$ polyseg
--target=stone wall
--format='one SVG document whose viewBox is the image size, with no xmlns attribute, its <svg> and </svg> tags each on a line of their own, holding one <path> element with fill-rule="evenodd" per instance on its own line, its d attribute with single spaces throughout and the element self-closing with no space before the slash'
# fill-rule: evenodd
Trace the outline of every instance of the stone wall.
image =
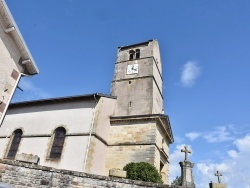
<svg viewBox="0 0 250 188">
<path fill-rule="evenodd" d="M 151 164 L 155 166 L 158 171 L 162 174 L 162 178 L 165 184 L 168 184 L 169 170 L 169 139 L 166 134 L 163 126 L 160 122 L 157 118 L 149 116 L 129 116 L 127 117 L 112 117 L 111 120 L 110 134 L 110 138 L 108 142 L 108 151 L 106 165 L 106 171 L 114 168 L 118 168 L 122 169 L 125 165 L 131 162 L 146 162 Z"/>
<path fill-rule="evenodd" d="M 0 182 L 4 183 L 16 188 L 32 187 L 47 188 L 83 188 L 100 188 L 104 187 L 127 188 L 144 188 L 148 187 L 163 188 L 171 188 L 167 185 L 162 185 L 153 183 L 138 181 L 131 180 L 119 178 L 110 177 L 88 174 L 81 172 L 54 169 L 54 168 L 37 165 L 25 163 L 9 160 L 0 160 Z"/>
<path fill-rule="evenodd" d="M 214 183 L 210 182 L 209 184 L 209 188 L 226 188 L 226 184 L 216 183 Z"/>
</svg>

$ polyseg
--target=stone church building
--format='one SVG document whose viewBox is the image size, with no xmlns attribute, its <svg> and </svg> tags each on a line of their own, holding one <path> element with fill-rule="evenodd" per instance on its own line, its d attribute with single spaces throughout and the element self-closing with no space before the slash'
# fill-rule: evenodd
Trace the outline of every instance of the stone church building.
<svg viewBox="0 0 250 188">
<path fill-rule="evenodd" d="M 10 105 L 0 130 L 0 158 L 4 158 L 15 159 L 16 154 L 23 153 L 37 155 L 40 159 L 39 164 L 45 166 L 50 166 L 55 168 L 86 172 L 87 173 L 103 175 L 109 175 L 109 170 L 115 168 L 123 168 L 128 162 L 148 162 L 156 166 L 163 176 L 167 183 L 169 166 L 169 146 L 173 141 L 173 139 L 170 122 L 168 116 L 164 114 L 163 106 L 161 62 L 158 43 L 155 39 L 142 43 L 118 48 L 117 57 L 113 79 L 111 83 L 111 95 L 106 95 L 98 93 L 66 97 L 14 103 Z"/>
<path fill-rule="evenodd" d="M 147 162 L 154 165 L 162 175 L 164 182 L 168 184 L 169 168 L 169 145 L 174 141 L 168 116 L 164 114 L 162 86 L 162 65 L 158 43 L 155 39 L 140 43 L 127 46 L 118 47 L 113 79 L 111 83 L 111 91 L 110 95 L 98 93 L 22 102 L 10 104 L 0 128 L 0 159 L 17 160 L 17 156 L 23 155 L 37 156 L 39 165 L 62 169 L 82 172 L 99 175 L 108 176 L 110 169 L 121 169 L 129 162 Z M 6 76 L 0 80 L 6 80 L 0 87 L 1 95 L 5 92 L 8 82 L 13 88 L 22 74 L 38 74 L 37 69 L 28 50 L 22 41 L 15 29 L 12 31 L 12 24 L 5 20 L 9 13 L 4 14 L 2 10 L 6 9 L 1 0 L 0 7 L 1 11 L 0 50 L 1 67 L 3 62 L 12 62 L 11 66 L 4 65 L 5 69 L 0 70 Z M 15 81 L 8 81 L 11 77 Z"/>
</svg>

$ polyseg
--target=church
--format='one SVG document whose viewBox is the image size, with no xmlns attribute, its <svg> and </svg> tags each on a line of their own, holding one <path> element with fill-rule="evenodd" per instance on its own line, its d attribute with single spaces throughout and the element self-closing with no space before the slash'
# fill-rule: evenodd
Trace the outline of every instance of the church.
<svg viewBox="0 0 250 188">
<path fill-rule="evenodd" d="M 110 95 L 98 93 L 56 98 L 14 103 L 10 105 L 0 130 L 0 158 L 15 159 L 17 154 L 30 154 L 38 156 L 40 165 L 69 170 L 79 171 L 88 173 L 109 176 L 109 169 L 122 169 L 127 163 L 134 162 L 147 162 L 154 165 L 161 173 L 165 183 L 167 183 L 169 167 L 169 146 L 173 141 L 173 137 L 170 122 L 168 116 L 164 114 L 163 104 L 162 83 L 162 70 L 161 61 L 158 43 L 156 40 L 150 40 L 142 43 L 119 47 L 118 48 L 113 79 L 111 82 L 111 91 Z"/>
<path fill-rule="evenodd" d="M 160 55 L 158 40 L 149 40 L 141 43 L 118 47 L 116 61 L 114 65 L 114 75 L 111 84 L 110 94 L 95 93 L 30 101 L 9 104 L 7 112 L 6 104 L 2 110 L 2 121 L 0 129 L 0 159 L 19 160 L 22 155 L 29 155 L 38 158 L 34 163 L 44 166 L 105 176 L 109 176 L 112 169 L 121 169 L 130 162 L 147 162 L 155 166 L 162 175 L 164 183 L 168 184 L 169 168 L 169 145 L 174 142 L 169 117 L 164 114 L 162 84 L 162 63 Z M 11 91 L 9 98 L 13 95 L 13 91 L 22 75 L 33 75 L 39 72 L 24 42 L 9 12 L 5 12 L 7 5 L 1 4 L 1 53 L 4 52 L 8 55 L 0 55 L 1 59 L 7 63 L 8 71 L 1 69 L 1 75 L 8 75 L 3 78 L 5 84 L 0 85 L 0 92 L 5 96 Z M 13 90 L 8 90 L 7 86 Z"/>
</svg>

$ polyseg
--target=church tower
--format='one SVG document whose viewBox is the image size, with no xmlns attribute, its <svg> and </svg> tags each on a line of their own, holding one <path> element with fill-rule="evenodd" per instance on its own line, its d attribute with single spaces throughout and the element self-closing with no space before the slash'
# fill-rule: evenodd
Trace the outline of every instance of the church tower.
<svg viewBox="0 0 250 188">
<path fill-rule="evenodd" d="M 163 114 L 163 106 L 162 83 L 162 68 L 160 55 L 158 43 L 156 40 L 151 40 L 142 43 L 121 47 L 118 48 L 116 64 L 115 65 L 115 71 L 111 89 L 111 95 L 117 96 L 117 105 L 116 116 L 132 115 L 149 114 Z"/>
<path fill-rule="evenodd" d="M 155 40 L 149 40 L 149 41 L 127 46 L 118 47 L 117 58 L 115 65 L 114 75 L 111 86 L 111 95 L 117 97 L 116 102 L 116 108 L 113 116 L 110 117 L 110 134 L 108 142 L 108 153 L 106 163 L 106 169 L 107 171 L 114 168 L 118 168 L 122 169 L 125 165 L 131 162 L 146 162 L 155 166 L 162 175 L 164 183 L 168 183 L 169 159 L 169 146 L 173 141 L 173 137 L 170 122 L 168 116 L 164 114 L 163 106 L 162 83 L 162 65 L 160 55 L 158 42 Z"/>
</svg>

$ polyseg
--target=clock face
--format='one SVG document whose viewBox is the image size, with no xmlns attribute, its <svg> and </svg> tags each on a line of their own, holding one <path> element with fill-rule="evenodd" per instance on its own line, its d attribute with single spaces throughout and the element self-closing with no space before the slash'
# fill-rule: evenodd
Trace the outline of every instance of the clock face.
<svg viewBox="0 0 250 188">
<path fill-rule="evenodd" d="M 131 64 L 133 65 L 128 65 L 127 68 L 127 74 L 137 74 L 139 72 L 138 65 L 139 64 Z"/>
</svg>

